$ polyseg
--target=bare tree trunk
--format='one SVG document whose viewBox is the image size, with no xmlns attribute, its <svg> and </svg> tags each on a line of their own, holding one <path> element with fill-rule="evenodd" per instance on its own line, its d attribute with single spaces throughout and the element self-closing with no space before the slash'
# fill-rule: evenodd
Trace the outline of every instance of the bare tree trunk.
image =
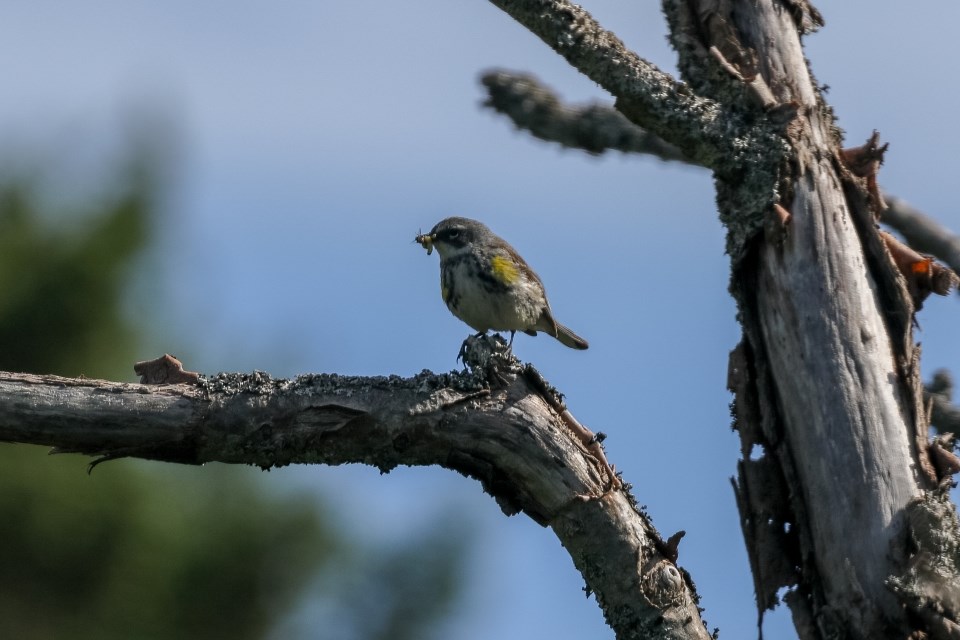
<svg viewBox="0 0 960 640">
<path fill-rule="evenodd" d="M 663 0 L 686 88 L 680 88 L 602 29 L 578 6 L 555 0 L 492 0 L 615 96 L 617 110 L 673 147 L 669 155 L 712 168 L 733 267 L 731 289 L 738 303 L 745 340 L 731 356 L 731 388 L 737 393 L 737 423 L 745 451 L 736 488 L 761 611 L 776 605 L 778 588 L 794 586 L 788 597 L 801 638 L 880 638 L 925 633 L 933 637 L 956 637 L 959 617 L 957 514 L 946 498 L 944 478 L 930 462 L 916 347 L 911 334 L 918 284 L 904 279 L 927 267 L 918 260 L 907 269 L 887 251 L 900 248 L 878 234 L 874 224 L 884 203 L 875 183 L 882 147 L 845 155 L 830 111 L 811 76 L 802 50 L 801 35 L 823 24 L 817 11 L 804 0 Z M 569 122 L 552 129 L 539 122 L 536 135 L 570 135 Z M 638 138 L 621 146 L 645 147 L 649 141 Z"/>
<path fill-rule="evenodd" d="M 873 224 L 882 200 L 846 168 L 831 114 L 810 75 L 799 38 L 806 27 L 819 19 L 804 2 L 701 3 L 698 15 L 680 0 L 665 2 L 685 74 L 696 89 L 736 105 L 732 91 L 765 99 L 764 109 L 781 121 L 791 148 L 776 185 L 777 206 L 766 208 L 765 232 L 748 240 L 734 266 L 732 289 L 739 302 L 745 342 L 734 357 L 734 375 L 753 379 L 734 381 L 739 402 L 738 420 L 745 454 L 762 445 L 764 456 L 740 462 L 738 497 L 761 609 L 775 605 L 778 587 L 797 585 L 788 597 L 801 638 L 893 638 L 956 623 L 958 612 L 951 604 L 939 624 L 918 623 L 914 601 L 891 582 L 910 572 L 916 532 L 911 531 L 911 510 L 923 509 L 924 500 L 938 500 L 937 478 L 928 459 L 918 355 L 911 336 L 913 303 Z M 724 219 L 741 218 L 755 200 L 729 188 L 745 176 L 716 171 Z M 712 62 L 728 63 L 735 68 L 728 87 Z M 957 578 L 955 560 L 948 581 L 932 580 L 929 588 L 939 591 Z M 944 530 L 956 530 L 956 514 L 949 508 Z M 688 46 L 693 37 L 703 51 Z"/>
</svg>

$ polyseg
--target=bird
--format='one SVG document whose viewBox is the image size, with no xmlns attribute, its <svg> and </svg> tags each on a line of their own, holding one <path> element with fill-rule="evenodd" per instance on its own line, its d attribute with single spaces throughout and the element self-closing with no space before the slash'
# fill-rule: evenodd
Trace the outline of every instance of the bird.
<svg viewBox="0 0 960 640">
<path fill-rule="evenodd" d="M 511 245 L 479 221 L 463 217 L 449 217 L 440 221 L 426 234 L 420 233 L 414 238 L 430 255 L 435 247 L 440 256 L 441 282 L 441 296 L 451 313 L 476 331 L 478 338 L 490 331 L 510 331 L 510 348 L 515 334 L 518 330 L 533 336 L 540 332 L 547 333 L 569 348 L 583 350 L 588 348 L 588 342 L 555 320 L 541 279 Z"/>
</svg>

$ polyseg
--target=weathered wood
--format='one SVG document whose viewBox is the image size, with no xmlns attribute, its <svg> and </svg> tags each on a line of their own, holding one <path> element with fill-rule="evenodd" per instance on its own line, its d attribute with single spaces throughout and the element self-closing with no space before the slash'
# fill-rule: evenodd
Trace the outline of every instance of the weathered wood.
<svg viewBox="0 0 960 640">
<path fill-rule="evenodd" d="M 696 605 L 698 598 L 681 571 L 665 553 L 670 550 L 626 490 L 610 490 L 606 472 L 567 428 L 563 419 L 522 374 L 501 374 L 506 386 L 489 390 L 476 375 L 465 374 L 436 375 L 426 372 L 412 378 L 311 375 L 283 381 L 264 374 L 220 374 L 199 385 L 145 385 L 0 372 L 0 441 L 32 443 L 109 458 L 127 456 L 197 464 L 216 461 L 269 467 L 300 463 L 372 465 L 386 472 L 399 465 L 438 465 L 478 479 L 508 515 L 522 512 L 556 532 L 620 638 L 708 639 Z"/>
<path fill-rule="evenodd" d="M 889 637 L 910 632 L 900 606 L 884 581 L 901 571 L 906 561 L 904 509 L 923 492 L 914 443 L 920 382 L 906 368 L 913 350 L 908 327 L 889 322 L 878 287 L 898 288 L 900 282 L 873 268 L 860 235 L 877 233 L 870 224 L 859 224 L 855 216 L 868 217 L 865 207 L 848 203 L 836 157 L 840 141 L 811 79 L 792 17 L 765 1 L 737 19 L 746 46 L 755 48 L 762 75 L 768 78 L 780 103 L 794 102 L 806 116 L 801 130 L 792 135 L 796 158 L 792 180 L 791 224 L 782 243 L 764 242 L 759 250 L 757 290 L 743 295 L 754 296 L 764 354 L 774 381 L 778 406 L 766 406 L 782 426 L 783 443 L 772 452 L 791 468 L 793 500 L 803 502 L 802 540 L 809 546 L 805 555 L 816 570 L 816 580 L 806 581 L 815 591 L 815 611 L 821 634 L 857 638 Z M 908 314 L 913 310 L 904 296 L 899 297 Z"/>
<path fill-rule="evenodd" d="M 746 3 L 665 1 L 684 76 L 695 90 L 730 108 L 757 112 L 757 118 L 778 126 L 791 147 L 770 187 L 778 196 L 775 205 L 757 209 L 758 198 L 741 184 L 760 185 L 764 172 L 751 177 L 756 167 L 730 161 L 731 170 L 715 170 L 721 216 L 734 238 L 732 291 L 738 303 L 745 341 L 730 360 L 737 398 L 737 423 L 746 456 L 762 446 L 761 458 L 741 464 L 737 492 L 761 609 L 774 605 L 779 587 L 797 585 L 788 598 L 801 636 L 805 639 L 906 637 L 913 633 L 934 633 L 935 623 L 917 624 L 917 601 L 891 588 L 915 558 L 910 540 L 918 523 L 934 520 L 908 517 L 940 494 L 927 454 L 926 423 L 912 330 L 914 304 L 874 225 L 876 173 L 862 180 L 845 168 L 839 132 L 810 74 L 800 40 L 810 7 L 803 2 L 794 11 L 773 0 Z M 922 616 L 942 616 L 952 624 L 958 613 L 932 598 Z M 763 233 L 742 233 L 743 220 L 765 218 Z M 955 573 L 945 582 L 935 578 L 926 586 L 935 594 L 957 577 Z M 947 517 L 943 531 L 955 531 L 956 513 L 942 508 Z M 778 162 L 775 150 L 756 148 L 756 153 Z M 791 558 L 793 575 L 772 559 Z M 786 484 L 779 499 L 768 494 L 781 480 Z M 758 84 L 765 99 L 755 99 Z"/>
</svg>

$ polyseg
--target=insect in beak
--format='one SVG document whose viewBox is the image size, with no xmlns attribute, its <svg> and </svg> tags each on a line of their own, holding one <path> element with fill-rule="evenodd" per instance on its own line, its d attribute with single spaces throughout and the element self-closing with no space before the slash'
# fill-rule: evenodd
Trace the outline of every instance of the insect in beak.
<svg viewBox="0 0 960 640">
<path fill-rule="evenodd" d="M 419 244 L 427 250 L 428 255 L 431 255 L 433 250 L 433 238 L 431 235 L 418 232 L 418 234 L 415 238 L 414 241 Z"/>
</svg>

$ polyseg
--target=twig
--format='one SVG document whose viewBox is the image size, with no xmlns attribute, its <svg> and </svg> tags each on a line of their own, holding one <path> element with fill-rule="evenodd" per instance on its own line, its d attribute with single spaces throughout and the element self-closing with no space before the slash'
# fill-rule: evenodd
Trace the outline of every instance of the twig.
<svg viewBox="0 0 960 640">
<path fill-rule="evenodd" d="M 894 229 L 903 236 L 911 247 L 919 252 L 931 254 L 948 265 L 956 272 L 960 273 L 960 237 L 955 234 L 933 219 L 909 204 L 905 200 L 889 194 L 884 194 L 888 207 L 882 214 L 881 221 Z"/>
<path fill-rule="evenodd" d="M 954 387 L 952 376 L 948 371 L 942 369 L 935 372 L 931 381 L 925 385 L 926 398 L 930 405 L 929 420 L 931 425 L 941 434 L 946 433 L 960 434 L 960 408 L 953 404 L 952 399 Z"/>
<path fill-rule="evenodd" d="M 732 121 L 716 102 L 695 95 L 674 78 L 628 49 L 616 35 L 604 29 L 580 6 L 566 0 L 490 0 L 493 4 L 503 10 L 541 39 L 577 69 L 617 98 L 618 109 L 633 122 L 648 129 L 677 147 L 696 162 L 709 166 L 717 166 L 730 139 Z"/>
<path fill-rule="evenodd" d="M 676 161 L 688 164 L 692 163 L 678 148 L 646 130 L 634 124 L 614 108 L 597 103 L 581 106 L 569 106 L 562 103 L 557 94 L 541 83 L 532 75 L 493 69 L 481 75 L 481 82 L 489 94 L 483 105 L 509 117 L 519 129 L 528 131 L 541 140 L 558 143 L 564 147 L 582 150 L 595 155 L 611 150 L 652 155 L 664 161 Z"/>
</svg>

